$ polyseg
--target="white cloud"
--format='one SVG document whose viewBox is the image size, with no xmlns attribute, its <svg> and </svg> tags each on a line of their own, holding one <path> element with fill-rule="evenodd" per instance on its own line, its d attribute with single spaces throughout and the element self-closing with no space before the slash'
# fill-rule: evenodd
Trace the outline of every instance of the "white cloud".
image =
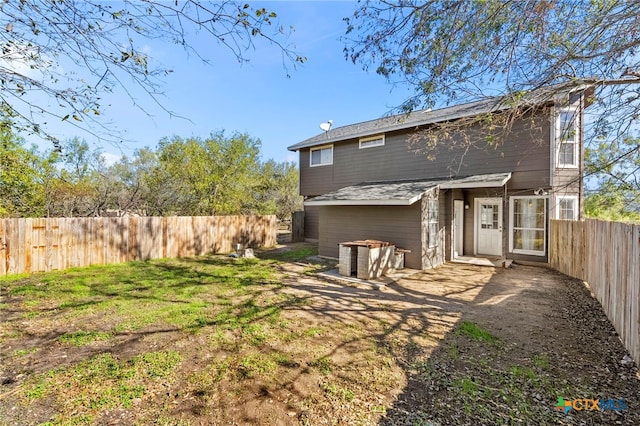
<svg viewBox="0 0 640 426">
<path fill-rule="evenodd" d="M 104 161 L 106 166 L 110 166 L 118 162 L 123 157 L 120 155 L 114 154 L 107 152 L 102 152 L 102 157 Z"/>
<path fill-rule="evenodd" d="M 0 67 L 15 73 L 31 78 L 36 78 L 41 77 L 42 73 L 41 69 L 50 68 L 55 64 L 49 58 L 41 53 L 37 47 L 33 47 L 21 46 L 14 43 L 8 43 L 3 46 L 3 52 L 0 56 Z M 56 71 L 62 71 L 60 68 Z"/>
<path fill-rule="evenodd" d="M 297 162 L 298 158 L 298 157 L 297 153 L 291 153 L 286 156 L 286 161 L 289 162 Z"/>
</svg>

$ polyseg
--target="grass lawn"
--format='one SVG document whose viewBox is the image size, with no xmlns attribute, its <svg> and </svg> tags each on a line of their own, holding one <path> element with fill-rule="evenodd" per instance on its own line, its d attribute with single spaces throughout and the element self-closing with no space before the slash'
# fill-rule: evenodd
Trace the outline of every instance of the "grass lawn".
<svg viewBox="0 0 640 426">
<path fill-rule="evenodd" d="M 313 423 L 313 418 L 333 414 L 357 423 L 367 423 L 384 411 L 385 393 L 398 383 L 391 360 L 380 353 L 380 348 L 364 339 L 365 331 L 353 324 L 318 320 L 297 310 L 309 301 L 283 288 L 281 264 L 314 254 L 310 248 L 286 252 L 274 259 L 235 259 L 219 256 L 173 260 L 163 260 L 84 268 L 29 276 L 4 277 L 0 282 L 7 318 L 0 326 L 3 365 L 0 374 L 11 390 L 0 395 L 0 417 L 23 424 L 153 423 L 162 424 L 197 424 L 205 418 L 212 423 Z M 333 352 L 335 340 L 356 346 L 358 354 L 345 366 Z"/>
<path fill-rule="evenodd" d="M 229 424 L 336 425 L 601 424 L 640 424 L 640 383 L 637 367 L 620 362 L 626 352 L 599 306 L 582 283 L 541 268 L 519 267 L 507 270 L 450 264 L 404 278 L 383 288 L 339 283 L 313 274 L 327 265 L 314 263 L 316 250 L 306 244 L 262 253 L 259 259 L 235 259 L 223 256 L 151 261 L 0 278 L 0 425 L 146 424 L 171 425 Z M 617 411 L 565 413 L 556 409 L 559 399 L 608 398 L 619 403 Z"/>
</svg>

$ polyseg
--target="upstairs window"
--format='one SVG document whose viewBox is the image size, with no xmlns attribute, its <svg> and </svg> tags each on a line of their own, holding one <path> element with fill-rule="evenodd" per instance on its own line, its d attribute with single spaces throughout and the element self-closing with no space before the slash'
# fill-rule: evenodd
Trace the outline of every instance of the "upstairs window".
<svg viewBox="0 0 640 426">
<path fill-rule="evenodd" d="M 573 109 L 569 110 L 559 110 L 557 118 L 556 130 L 557 150 L 557 165 L 559 168 L 574 167 L 578 167 L 578 155 L 579 139 L 578 130 L 579 126 L 577 110 Z"/>
<path fill-rule="evenodd" d="M 380 134 L 382 135 L 378 135 L 362 138 L 360 138 L 359 143 L 359 148 L 362 149 L 381 146 L 385 145 L 385 138 L 384 134 Z"/>
<path fill-rule="evenodd" d="M 559 198 L 557 204 L 557 218 L 563 220 L 577 220 L 578 216 L 578 197 L 574 196 L 565 196 Z"/>
<path fill-rule="evenodd" d="M 316 148 L 312 148 L 310 154 L 310 166 L 313 167 L 319 166 L 330 165 L 333 163 L 333 145 L 329 146 L 325 146 Z"/>
</svg>

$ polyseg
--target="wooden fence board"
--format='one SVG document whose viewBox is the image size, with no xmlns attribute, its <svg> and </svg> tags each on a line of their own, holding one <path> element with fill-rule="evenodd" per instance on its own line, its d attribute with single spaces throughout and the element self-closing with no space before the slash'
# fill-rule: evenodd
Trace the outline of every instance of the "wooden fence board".
<svg viewBox="0 0 640 426">
<path fill-rule="evenodd" d="M 236 244 L 241 243 L 245 247 L 268 247 L 276 244 L 276 216 L 208 216 L 204 217 L 132 217 L 92 218 L 0 219 L 0 275 L 46 271 L 97 264 L 118 263 L 134 260 L 140 260 L 201 255 L 209 253 L 224 253 L 234 251 Z"/>
<path fill-rule="evenodd" d="M 305 211 L 297 211 L 292 214 L 291 233 L 291 242 L 299 242 L 304 241 L 304 227 Z"/>
<path fill-rule="evenodd" d="M 637 362 L 640 355 L 640 271 L 638 266 L 629 269 L 629 282 L 630 286 L 629 293 L 629 345 L 627 346 Z M 640 226 L 633 226 L 630 238 L 630 246 L 631 246 L 629 258 L 632 265 L 636 265 L 640 264 Z"/>
<path fill-rule="evenodd" d="M 572 222 L 552 220 L 550 226 L 549 261 L 552 266 L 561 272 L 586 281 L 627 348 L 636 362 L 640 361 L 640 225 L 601 221 L 589 220 Z"/>
<path fill-rule="evenodd" d="M 15 265 L 12 264 L 14 256 L 12 252 L 13 250 L 13 245 L 17 245 L 17 241 L 15 241 L 15 227 L 14 227 L 11 219 L 7 219 L 5 222 L 5 261 L 6 265 L 5 272 L 7 274 L 11 274 L 15 273 Z"/>
<path fill-rule="evenodd" d="M 173 258 L 178 257 L 174 231 L 175 225 L 175 217 L 166 217 L 164 223 L 165 221 L 166 235 L 165 246 L 165 250 L 164 257 L 169 258 Z"/>
</svg>

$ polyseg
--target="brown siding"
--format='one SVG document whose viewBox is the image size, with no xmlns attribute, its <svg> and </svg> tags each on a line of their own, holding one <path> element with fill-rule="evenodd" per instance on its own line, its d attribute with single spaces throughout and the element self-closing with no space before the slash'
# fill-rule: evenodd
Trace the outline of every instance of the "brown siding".
<svg viewBox="0 0 640 426">
<path fill-rule="evenodd" d="M 570 188 L 572 190 L 569 192 L 576 192 L 580 187 L 580 180 L 581 174 L 579 169 L 555 169 L 554 175 L 553 186 L 561 192 L 566 188 Z"/>
<path fill-rule="evenodd" d="M 503 198 L 504 194 L 504 190 L 501 188 L 487 188 L 485 189 L 464 190 L 464 204 L 469 205 L 469 209 L 464 209 L 464 229 L 463 252 L 465 255 L 470 256 L 474 255 L 475 247 L 474 235 L 475 225 L 475 198 Z M 503 208 L 503 234 L 505 231 L 505 225 L 508 225 L 508 213 L 507 209 Z"/>
<path fill-rule="evenodd" d="M 320 229 L 319 254 L 323 256 L 338 257 L 338 244 L 345 241 L 367 239 L 375 239 L 392 242 L 399 247 L 411 250 L 405 257 L 405 265 L 410 268 L 418 269 L 422 268 L 421 254 L 422 250 L 421 233 L 421 203 L 419 202 L 411 206 L 328 206 L 320 207 Z"/>
<path fill-rule="evenodd" d="M 579 132 L 579 146 L 577 151 L 578 155 L 577 162 L 578 168 L 557 168 L 553 165 L 552 191 L 561 194 L 566 193 L 579 195 L 579 204 L 582 206 L 583 200 L 583 179 L 582 174 L 584 162 L 584 126 L 582 126 L 582 131 Z M 569 101 L 581 110 L 582 120 L 582 124 L 584 121 L 584 117 L 583 113 L 586 99 L 575 94 Z M 557 153 L 559 149 L 558 141 L 554 141 L 553 149 L 556 153 L 552 162 L 557 162 Z M 582 207 L 579 210 L 581 217 L 582 211 Z"/>
<path fill-rule="evenodd" d="M 453 195 L 453 199 L 463 199 L 465 205 L 469 205 L 469 209 L 464 210 L 464 227 L 463 254 L 466 256 L 473 256 L 475 248 L 474 233 L 475 222 L 474 211 L 476 198 L 504 198 L 504 194 L 501 188 L 481 190 L 464 190 L 460 194 L 456 193 Z M 526 255 L 510 252 L 509 241 L 510 223 L 512 219 L 510 209 L 509 211 L 510 204 L 509 200 L 511 196 L 529 196 L 534 195 L 532 191 L 523 192 L 517 191 L 510 191 L 507 195 L 506 202 L 503 202 L 503 250 L 509 259 L 539 262 L 547 262 L 547 256 Z M 549 223 L 549 219 L 554 213 L 554 208 L 551 196 L 548 200 L 547 227 Z M 448 218 L 447 226 L 451 226 L 451 218 Z M 447 238 L 450 239 L 450 230 L 447 230 Z M 447 244 L 452 244 L 452 241 L 447 241 Z M 448 246 L 447 250 L 451 250 Z"/>
<path fill-rule="evenodd" d="M 300 159 L 301 195 L 313 196 L 327 193 L 343 187 L 367 181 L 402 179 L 423 179 L 440 177 L 459 176 L 504 172 L 513 172 L 509 188 L 518 189 L 548 187 L 550 175 L 550 126 L 550 113 L 544 111 L 539 113 L 535 124 L 530 120 L 522 120 L 515 123 L 511 132 L 503 144 L 494 148 L 482 142 L 476 146 L 462 147 L 463 143 L 441 144 L 434 153 L 435 159 L 430 160 L 424 155 L 414 153 L 408 146 L 408 131 L 387 133 L 384 146 L 364 149 L 359 149 L 358 139 L 351 139 L 334 144 L 333 165 L 316 167 L 309 167 L 309 149 L 300 150 Z M 478 140 L 484 140 L 480 135 Z"/>
<path fill-rule="evenodd" d="M 304 235 L 305 239 L 314 240 L 318 240 L 319 236 L 319 218 L 320 208 L 317 206 L 305 206 L 304 209 L 305 213 L 304 222 Z"/>
</svg>

